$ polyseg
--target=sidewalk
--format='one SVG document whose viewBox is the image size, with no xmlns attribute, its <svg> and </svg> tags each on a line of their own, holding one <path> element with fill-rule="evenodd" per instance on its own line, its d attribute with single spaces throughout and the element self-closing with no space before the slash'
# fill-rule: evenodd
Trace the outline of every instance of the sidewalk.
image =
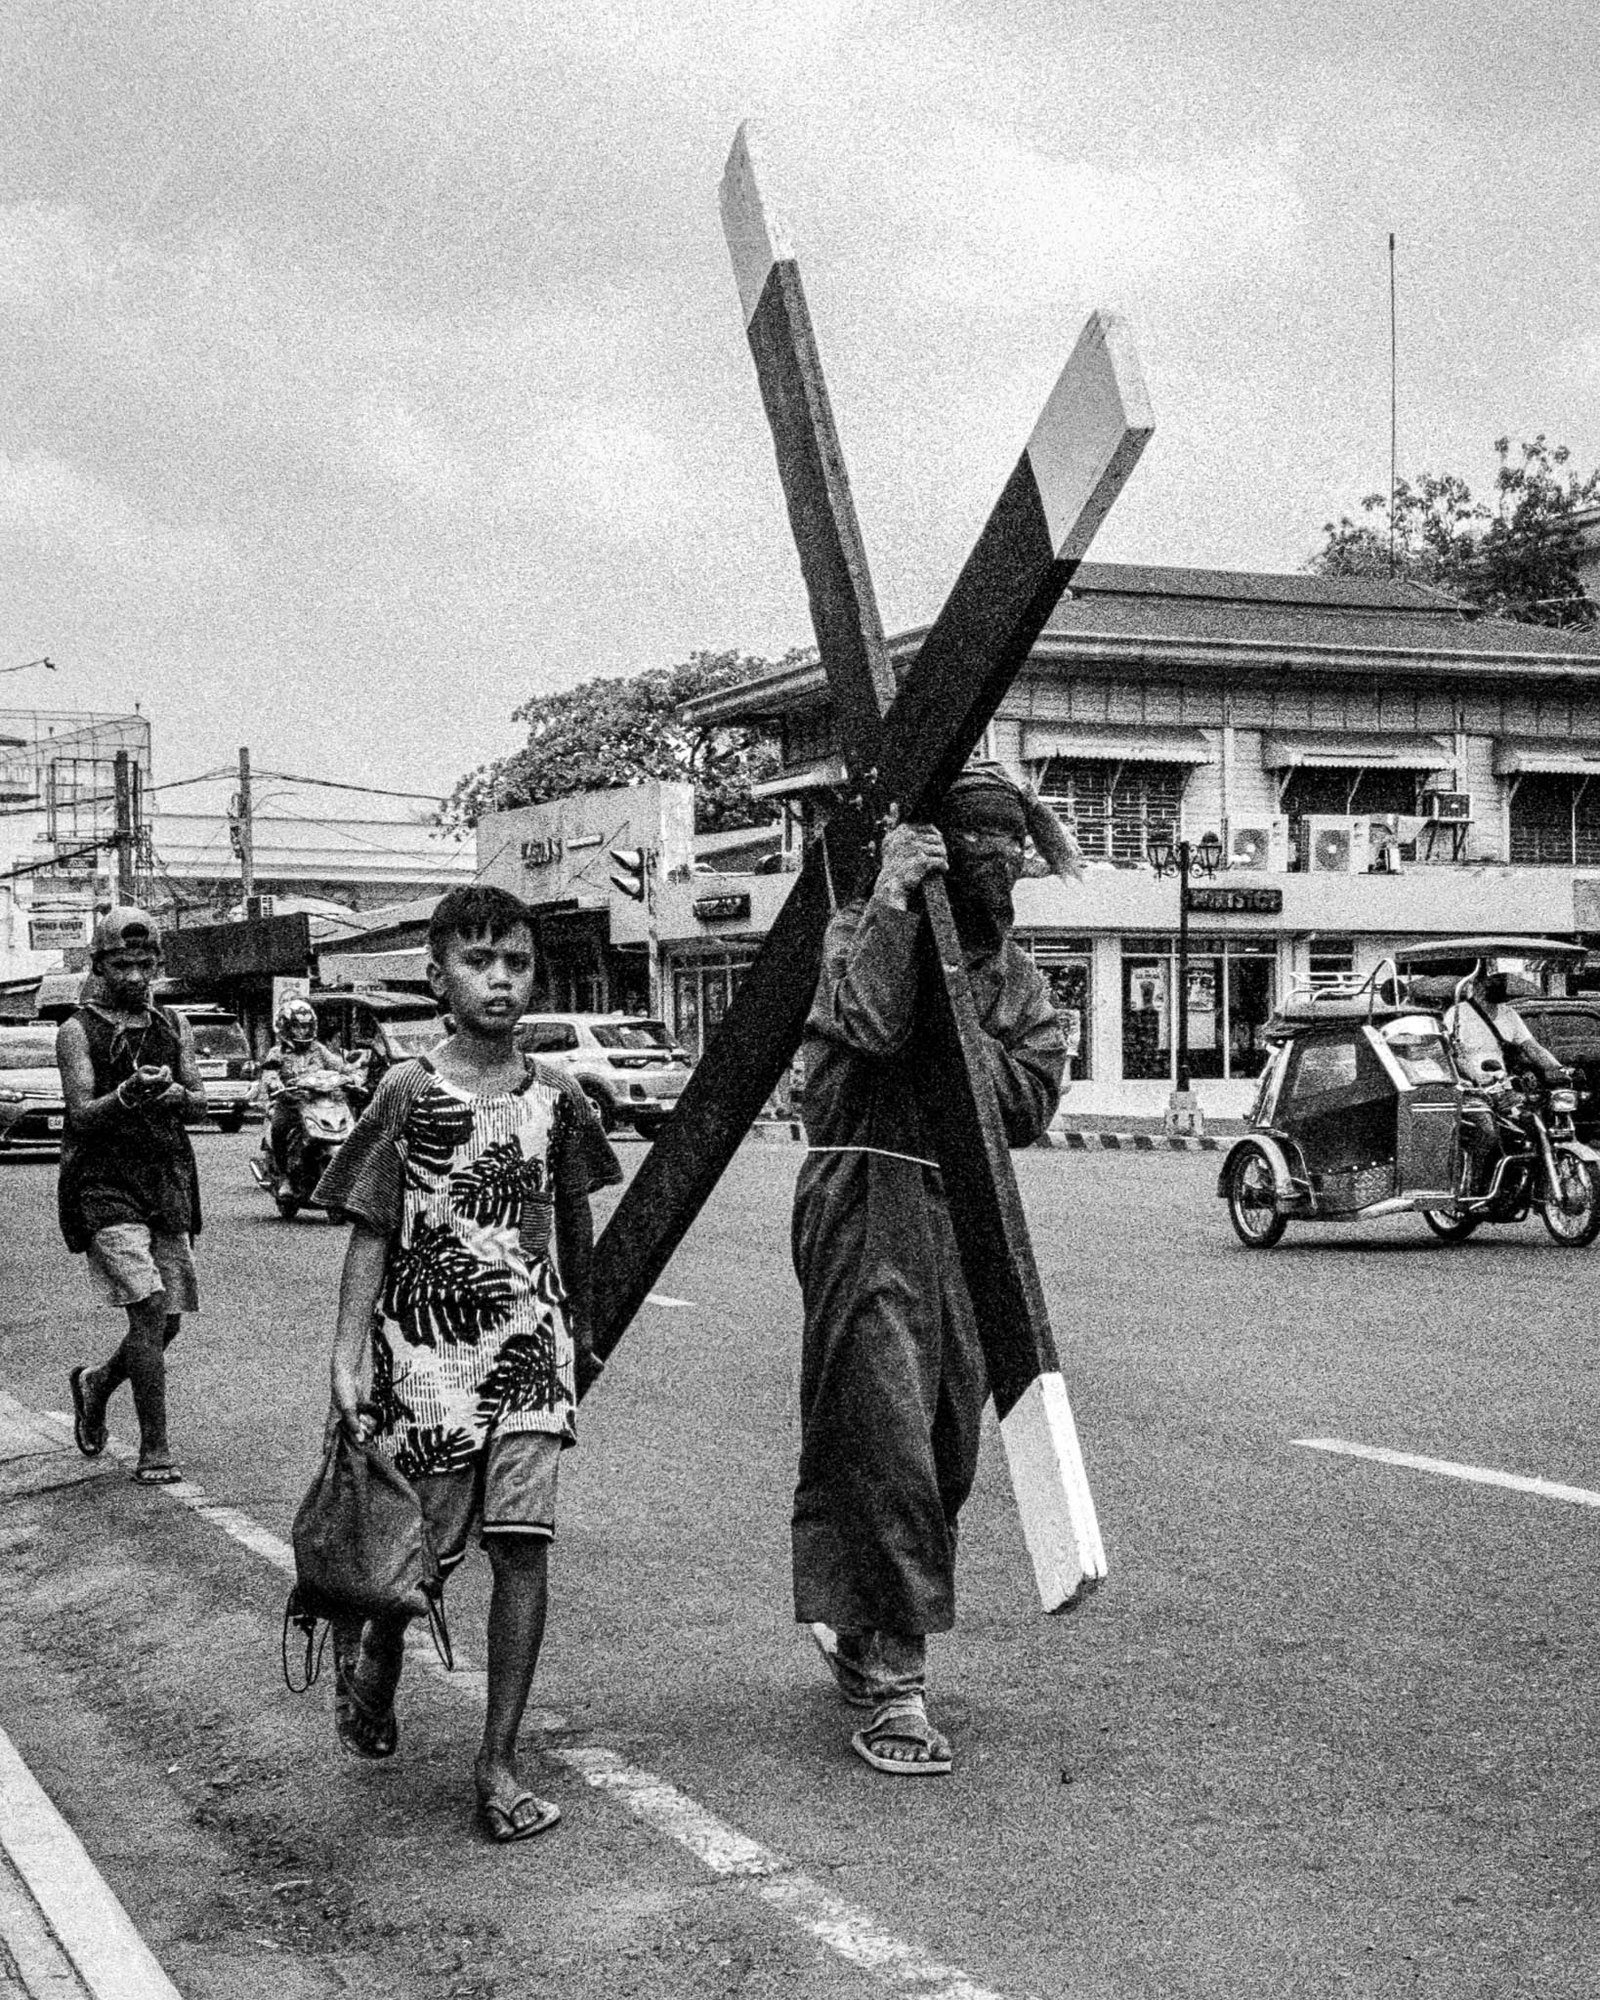
<svg viewBox="0 0 1600 2000">
<path fill-rule="evenodd" d="M 0 1728 L 0 2000 L 182 2000 L 78 1838 L 22 1758 L 8 1734 Z M 74 1448 L 63 1448 L 59 1434 L 8 1397 L 0 1397 L 0 1501 L 95 1475 Z"/>
</svg>

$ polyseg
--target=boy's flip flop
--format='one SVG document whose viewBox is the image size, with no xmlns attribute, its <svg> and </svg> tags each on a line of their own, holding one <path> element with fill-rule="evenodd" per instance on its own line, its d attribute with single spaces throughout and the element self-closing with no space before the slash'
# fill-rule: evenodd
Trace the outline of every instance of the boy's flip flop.
<svg viewBox="0 0 1600 2000">
<path fill-rule="evenodd" d="M 336 1733 L 341 1746 L 350 1754 L 369 1761 L 381 1761 L 394 1755 L 398 1745 L 398 1724 L 393 1703 L 380 1715 L 360 1699 L 354 1688 L 354 1670 L 347 1671 L 335 1661 L 335 1717 Z"/>
<path fill-rule="evenodd" d="M 181 1483 L 183 1476 L 178 1466 L 170 1464 L 138 1465 L 132 1476 L 135 1483 L 145 1486 L 165 1486 Z"/>
<path fill-rule="evenodd" d="M 852 1748 L 871 1768 L 895 1777 L 917 1777 L 949 1774 L 952 1768 L 952 1754 L 948 1740 L 929 1723 L 921 1698 L 907 1696 L 879 1707 L 870 1725 L 852 1736 Z M 883 1754 L 879 1746 L 890 1743 L 914 1745 L 919 1753 L 911 1757 L 894 1757 Z"/>
<path fill-rule="evenodd" d="M 479 1797 L 479 1813 L 489 1839 L 495 1844 L 509 1844 L 533 1838 L 557 1824 L 561 1818 L 561 1808 L 552 1802 L 539 1799 L 530 1791 L 503 1784 L 493 1792 Z M 518 1821 L 517 1814 L 530 1805 L 535 1809 L 532 1817 Z"/>
<path fill-rule="evenodd" d="M 87 1401 L 81 1380 L 88 1371 L 87 1366 L 80 1364 L 69 1371 L 69 1382 L 73 1411 L 73 1431 L 75 1444 L 80 1453 L 88 1458 L 96 1458 L 103 1453 L 107 1440 L 107 1430 L 103 1419 L 97 1429 L 89 1423 Z"/>
</svg>

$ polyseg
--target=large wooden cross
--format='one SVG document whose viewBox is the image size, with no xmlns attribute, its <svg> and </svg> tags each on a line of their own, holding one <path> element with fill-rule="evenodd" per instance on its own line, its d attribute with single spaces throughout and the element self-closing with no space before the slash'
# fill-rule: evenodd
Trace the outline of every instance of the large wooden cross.
<svg viewBox="0 0 1600 2000">
<path fill-rule="evenodd" d="M 941 613 L 900 683 L 888 655 L 798 270 L 785 231 L 763 198 L 748 126 L 739 129 L 721 187 L 723 220 L 846 764 L 846 797 L 807 851 L 798 878 L 679 1103 L 618 1205 L 595 1250 L 596 1347 L 608 1356 L 707 1198 L 798 1046 L 819 976 L 824 935 L 835 903 L 870 887 L 884 818 L 892 805 L 908 820 L 927 820 L 974 749 L 1152 432 L 1152 418 L 1129 332 L 1116 316 L 1091 316 Z M 1104 1574 L 1104 1553 L 945 886 L 935 877 L 923 890 L 930 940 L 924 1097 L 1027 1542 L 1045 1609 L 1063 1610 Z"/>
</svg>

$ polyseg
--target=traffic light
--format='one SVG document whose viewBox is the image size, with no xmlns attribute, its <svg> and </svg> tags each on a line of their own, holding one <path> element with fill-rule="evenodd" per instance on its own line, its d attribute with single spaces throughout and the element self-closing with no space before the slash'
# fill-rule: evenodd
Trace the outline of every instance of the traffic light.
<svg viewBox="0 0 1600 2000">
<path fill-rule="evenodd" d="M 629 899 L 643 903 L 647 895 L 646 880 L 649 855 L 648 850 L 640 848 L 609 849 L 612 865 L 611 878 L 612 886 Z"/>
</svg>

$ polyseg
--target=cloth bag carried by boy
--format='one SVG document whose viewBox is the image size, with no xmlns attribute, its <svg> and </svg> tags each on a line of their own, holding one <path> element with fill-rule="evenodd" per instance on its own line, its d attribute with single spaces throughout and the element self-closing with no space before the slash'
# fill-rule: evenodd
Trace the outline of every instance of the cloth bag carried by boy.
<svg viewBox="0 0 1600 2000">
<path fill-rule="evenodd" d="M 322 1648 L 313 1645 L 318 1621 L 346 1622 L 403 1615 L 427 1618 L 439 1656 L 448 1670 L 453 1664 L 443 1610 L 443 1575 L 415 1489 L 382 1453 L 352 1441 L 341 1424 L 333 1424 L 319 1468 L 297 1510 L 291 1533 L 297 1576 L 286 1606 L 284 1625 L 284 1670 L 287 1684 L 298 1693 L 316 1682 Z M 288 1653 L 290 1625 L 298 1626 L 305 1638 L 304 1676 L 298 1683 L 290 1673 Z"/>
</svg>

